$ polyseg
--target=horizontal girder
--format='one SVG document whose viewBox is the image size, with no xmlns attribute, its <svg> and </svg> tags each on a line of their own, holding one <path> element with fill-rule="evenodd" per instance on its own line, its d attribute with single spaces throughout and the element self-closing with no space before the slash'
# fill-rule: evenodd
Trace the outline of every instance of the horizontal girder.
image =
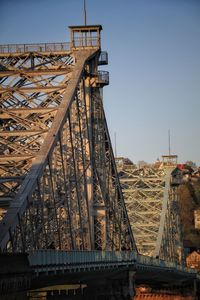
<svg viewBox="0 0 200 300">
<path fill-rule="evenodd" d="M 44 92 L 55 91 L 63 89 L 66 89 L 66 85 L 60 85 L 58 86 L 52 86 L 44 87 L 46 86 L 29 87 L 10 87 L 0 88 L 0 93 L 3 93 L 8 92 L 6 93 L 13 92 L 25 92 L 29 93 L 38 92 L 42 93 Z"/>
<path fill-rule="evenodd" d="M 57 68 L 45 69 L 32 70 L 28 69 L 20 70 L 12 70 L 0 71 L 0 77 L 15 76 L 19 76 L 17 75 L 23 76 L 21 75 L 28 76 L 35 76 L 52 75 L 63 75 L 72 71 L 72 68 L 70 67 L 67 67 L 58 69 Z"/>
</svg>

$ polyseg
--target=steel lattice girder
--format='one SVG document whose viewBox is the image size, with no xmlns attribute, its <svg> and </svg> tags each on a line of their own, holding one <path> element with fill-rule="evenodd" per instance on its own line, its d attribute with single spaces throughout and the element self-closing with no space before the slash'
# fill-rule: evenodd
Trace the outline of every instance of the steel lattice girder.
<svg viewBox="0 0 200 300">
<path fill-rule="evenodd" d="M 109 250 L 136 249 L 122 195 L 115 165 L 111 144 L 104 114 L 101 94 L 94 75 L 97 70 L 99 51 L 90 49 L 58 54 L 26 53 L 17 55 L 1 56 L 0 61 L 1 70 L 0 75 L 1 90 L 0 109 L 1 120 L 0 141 L 0 245 L 2 251 L 22 251 L 51 248 L 71 250 L 76 249 L 105 249 Z"/>
<path fill-rule="evenodd" d="M 164 222 L 163 233 L 163 237 L 160 246 L 160 251 L 159 249 L 161 259 L 166 260 L 170 260 L 174 262 L 176 262 L 180 264 L 185 264 L 185 257 L 183 245 L 183 238 L 181 226 L 180 215 L 180 211 L 179 198 L 178 187 L 176 186 L 170 186 L 168 193 L 168 198 L 166 210 L 166 214 Z"/>
<path fill-rule="evenodd" d="M 183 252 L 182 237 L 180 227 L 180 223 L 178 207 L 178 198 L 176 188 L 172 188 L 170 185 L 170 176 L 173 169 L 168 169 L 152 167 L 137 168 L 133 165 L 122 165 L 118 164 L 118 172 L 120 179 L 122 190 L 124 195 L 128 213 L 135 240 L 139 253 L 146 255 L 160 258 L 166 260 L 182 262 L 183 258 Z"/>
</svg>

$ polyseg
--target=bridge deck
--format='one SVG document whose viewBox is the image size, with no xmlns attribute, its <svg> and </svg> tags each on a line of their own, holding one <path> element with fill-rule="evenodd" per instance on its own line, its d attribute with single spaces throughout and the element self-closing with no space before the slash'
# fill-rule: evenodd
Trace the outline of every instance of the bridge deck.
<svg viewBox="0 0 200 300">
<path fill-rule="evenodd" d="M 106 272 L 109 270 L 134 270 L 136 273 L 136 279 L 148 282 L 152 281 L 157 282 L 161 281 L 164 282 L 177 284 L 184 281 L 186 282 L 195 279 L 200 281 L 200 277 L 195 270 L 169 262 L 168 263 L 160 260 L 138 254 L 132 251 L 67 251 L 45 250 L 41 250 L 37 251 L 29 252 L 29 260 L 31 268 L 34 270 L 37 276 L 52 275 L 52 274 L 56 275 L 70 273 L 69 282 L 73 278 L 72 274 L 83 274 L 88 273 L 94 274 L 100 272 Z M 82 279 L 84 281 L 85 274 Z M 68 280 L 66 276 L 64 280 Z"/>
</svg>

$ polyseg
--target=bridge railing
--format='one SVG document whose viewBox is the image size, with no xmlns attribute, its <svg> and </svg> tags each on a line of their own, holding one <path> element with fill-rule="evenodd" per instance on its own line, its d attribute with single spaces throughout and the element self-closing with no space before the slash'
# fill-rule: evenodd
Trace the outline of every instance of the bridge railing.
<svg viewBox="0 0 200 300">
<path fill-rule="evenodd" d="M 100 56 L 99 54 L 98 65 L 107 65 L 108 63 L 108 53 L 105 51 L 101 51 Z"/>
<path fill-rule="evenodd" d="M 96 37 L 85 37 L 87 38 L 80 37 L 76 37 L 78 38 L 74 38 L 72 41 L 73 48 L 90 47 L 97 47 L 99 44 L 99 39 Z"/>
<path fill-rule="evenodd" d="M 46 43 L 28 44 L 12 44 L 0 45 L 0 53 L 15 53 L 34 52 L 54 52 L 69 51 L 70 49 L 70 43 L 68 42 L 64 42 L 66 43 Z"/>
<path fill-rule="evenodd" d="M 32 266 L 43 265 L 66 264 L 70 264 L 91 263 L 113 262 L 132 261 L 137 259 L 137 254 L 132 251 L 132 252 L 125 251 L 121 252 L 115 251 L 117 252 L 109 251 L 68 251 L 42 250 L 37 250 L 39 251 L 30 252 L 29 255 L 29 259 L 30 263 Z"/>
<path fill-rule="evenodd" d="M 109 83 L 109 72 L 107 71 L 101 71 L 103 70 L 99 71 L 95 74 L 94 75 L 96 78 L 96 83 L 101 86 L 108 85 Z"/>
<path fill-rule="evenodd" d="M 29 253 L 29 260 L 31 267 L 36 268 L 42 269 L 44 271 L 46 267 L 50 266 L 53 268 L 60 267 L 59 266 L 63 269 L 68 268 L 72 268 L 80 267 L 87 264 L 87 267 L 97 265 L 109 265 L 114 264 L 115 266 L 120 265 L 128 265 L 135 266 L 135 268 L 145 267 L 154 268 L 162 268 L 171 271 L 185 272 L 189 274 L 196 274 L 196 270 L 190 269 L 184 266 L 177 265 L 176 263 L 171 262 L 167 262 L 151 257 L 140 255 L 133 251 L 67 251 L 45 250 L 37 250 Z"/>
<path fill-rule="evenodd" d="M 162 268 L 163 267 L 170 269 L 172 269 L 183 272 L 191 273 L 196 273 L 196 270 L 192 269 L 182 265 L 179 265 L 173 262 L 170 262 L 166 261 L 151 257 L 142 255 L 138 255 L 137 258 L 137 263 L 142 264 L 148 266 L 157 266 Z"/>
</svg>

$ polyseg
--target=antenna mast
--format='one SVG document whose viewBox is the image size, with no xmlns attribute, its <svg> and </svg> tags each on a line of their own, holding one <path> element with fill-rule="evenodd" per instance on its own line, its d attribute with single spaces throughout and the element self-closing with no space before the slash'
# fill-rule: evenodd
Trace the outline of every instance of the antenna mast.
<svg viewBox="0 0 200 300">
<path fill-rule="evenodd" d="M 87 19 L 86 8 L 86 0 L 84 0 L 84 23 L 85 27 L 87 23 Z"/>
<path fill-rule="evenodd" d="M 117 156 L 117 151 L 116 138 L 116 133 L 115 131 L 114 135 L 115 149 L 115 154 L 114 152 L 116 158 Z"/>
<path fill-rule="evenodd" d="M 169 152 L 169 157 L 171 155 L 171 151 L 170 138 L 170 128 L 168 131 L 168 138 Z"/>
</svg>

